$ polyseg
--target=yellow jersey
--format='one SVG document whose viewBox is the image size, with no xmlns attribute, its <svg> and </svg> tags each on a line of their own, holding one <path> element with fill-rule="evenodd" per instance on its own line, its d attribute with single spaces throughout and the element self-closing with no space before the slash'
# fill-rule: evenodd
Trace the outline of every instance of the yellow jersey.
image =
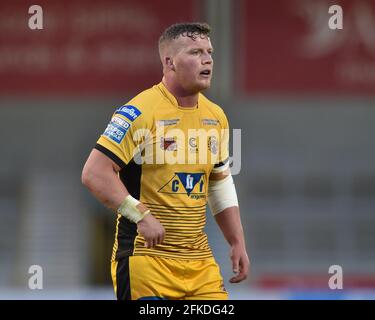
<svg viewBox="0 0 375 320">
<path fill-rule="evenodd" d="M 137 231 L 137 226 L 121 215 L 117 215 L 115 243 L 113 248 L 112 261 L 130 255 L 146 255 L 180 259 L 205 259 L 213 256 L 205 232 L 207 196 L 209 176 L 213 168 L 227 162 L 229 157 L 228 150 L 228 122 L 223 110 L 200 93 L 197 105 L 193 107 L 180 107 L 176 99 L 161 82 L 160 83 L 142 92 L 124 105 L 116 109 L 106 129 L 97 142 L 95 148 L 104 153 L 121 167 L 119 176 L 131 195 L 146 205 L 165 228 L 165 238 L 162 244 L 157 245 L 153 248 L 146 248 L 144 239 Z"/>
</svg>

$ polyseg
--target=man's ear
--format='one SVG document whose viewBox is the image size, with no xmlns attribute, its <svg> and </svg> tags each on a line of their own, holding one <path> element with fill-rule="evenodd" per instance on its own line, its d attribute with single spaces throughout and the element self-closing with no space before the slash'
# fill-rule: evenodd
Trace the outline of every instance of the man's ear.
<svg viewBox="0 0 375 320">
<path fill-rule="evenodd" d="M 167 67 L 173 71 L 175 71 L 175 67 L 173 61 L 174 60 L 170 57 L 166 57 L 165 60 L 166 58 L 166 63 Z"/>
</svg>

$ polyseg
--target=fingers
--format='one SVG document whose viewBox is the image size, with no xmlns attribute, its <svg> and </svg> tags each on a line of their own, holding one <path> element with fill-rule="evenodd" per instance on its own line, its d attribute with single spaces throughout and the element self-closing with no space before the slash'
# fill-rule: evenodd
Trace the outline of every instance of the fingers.
<svg viewBox="0 0 375 320">
<path fill-rule="evenodd" d="M 238 274 L 233 277 L 228 281 L 231 283 L 238 283 L 246 279 L 249 269 L 249 264 L 247 260 L 243 257 L 240 259 L 233 259 L 233 272 Z"/>
<path fill-rule="evenodd" d="M 236 273 L 236 276 L 232 277 L 230 280 L 231 283 L 236 283 L 240 281 L 239 266 L 239 258 L 232 256 L 232 270 L 235 275 Z"/>
<path fill-rule="evenodd" d="M 145 241 L 144 246 L 147 248 L 153 248 L 157 245 L 162 243 L 164 240 L 165 234 L 165 230 L 161 223 L 155 218 L 150 214 L 151 215 L 148 215 L 137 224 L 137 229 L 140 234 L 144 237 Z"/>
<path fill-rule="evenodd" d="M 145 247 L 150 248 L 154 248 L 156 245 L 161 243 L 163 241 L 158 240 L 160 239 L 156 237 L 155 238 L 151 238 L 145 241 Z"/>
<path fill-rule="evenodd" d="M 232 257 L 232 267 L 233 273 L 238 273 L 239 271 L 239 258 L 235 257 Z"/>
<path fill-rule="evenodd" d="M 161 244 L 164 240 L 165 232 L 164 228 L 160 223 L 160 229 L 158 233 L 157 242 L 157 244 Z"/>
<path fill-rule="evenodd" d="M 155 238 L 154 245 L 161 244 L 164 240 L 165 233 L 164 229 L 162 225 L 160 225 L 161 227 L 156 237 Z"/>
<path fill-rule="evenodd" d="M 154 246 L 154 240 L 151 238 L 147 240 L 145 240 L 145 247 L 148 248 L 153 248 Z"/>
<path fill-rule="evenodd" d="M 247 272 L 241 268 L 240 272 L 235 276 L 230 279 L 229 281 L 232 283 L 238 283 L 246 279 L 247 277 Z"/>
<path fill-rule="evenodd" d="M 158 244 L 159 244 L 163 243 L 165 235 L 164 228 L 160 230 L 161 231 L 157 233 L 152 237 L 148 237 L 150 238 L 145 239 L 145 247 L 149 248 L 153 248 Z"/>
<path fill-rule="evenodd" d="M 163 232 L 159 235 L 158 240 L 158 244 L 161 244 L 164 240 L 165 233 Z"/>
<path fill-rule="evenodd" d="M 249 272 L 250 266 L 250 262 L 247 256 L 247 254 L 243 261 L 243 263 L 241 263 L 241 269 L 243 269 L 243 273 L 247 276 Z"/>
<path fill-rule="evenodd" d="M 241 272 L 242 273 L 240 273 L 237 275 L 233 277 L 228 281 L 231 283 L 238 283 L 246 279 L 247 278 L 246 274 Z"/>
</svg>

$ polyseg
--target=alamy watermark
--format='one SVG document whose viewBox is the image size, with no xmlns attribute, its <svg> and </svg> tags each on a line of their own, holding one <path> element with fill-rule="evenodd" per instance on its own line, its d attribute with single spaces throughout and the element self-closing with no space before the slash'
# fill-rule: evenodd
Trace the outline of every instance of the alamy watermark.
<svg viewBox="0 0 375 320">
<path fill-rule="evenodd" d="M 39 5 L 33 5 L 28 8 L 28 13 L 31 14 L 28 21 L 28 25 L 31 30 L 43 30 L 43 8 Z M 343 29 L 343 8 L 339 5 L 331 5 L 328 10 L 328 13 L 332 15 L 328 21 L 328 25 L 331 30 Z"/>
<path fill-rule="evenodd" d="M 28 273 L 33 275 L 29 278 L 28 282 L 28 286 L 30 290 L 42 290 L 43 288 L 43 270 L 41 266 L 39 265 L 31 265 L 28 270 Z"/>
<path fill-rule="evenodd" d="M 41 6 L 39 5 L 33 5 L 29 7 L 28 12 L 31 15 L 28 20 L 28 25 L 31 30 L 39 30 L 43 29 L 43 10 Z"/>
<path fill-rule="evenodd" d="M 147 164 L 181 164 L 185 165 L 198 164 L 209 164 L 214 165 L 228 159 L 231 169 L 231 175 L 239 174 L 241 169 L 241 129 L 232 129 L 232 138 L 233 140 L 232 157 L 229 153 L 229 149 L 230 129 L 218 129 L 188 129 L 187 132 L 178 128 L 171 129 L 167 131 L 162 127 L 157 127 L 155 134 L 147 129 L 137 129 L 132 136 L 133 142 L 136 147 L 133 150 L 133 158 L 135 162 L 140 165 Z M 115 140 L 120 141 L 125 134 L 121 133 L 111 122 L 103 135 Z"/>
<path fill-rule="evenodd" d="M 328 273 L 333 275 L 329 278 L 328 285 L 328 287 L 332 290 L 342 290 L 343 288 L 343 270 L 341 266 L 339 265 L 331 265 L 329 268 Z"/>
<path fill-rule="evenodd" d="M 343 10 L 341 6 L 339 5 L 333 5 L 329 7 L 328 12 L 328 13 L 332 15 L 329 19 L 328 21 L 328 25 L 331 30 L 335 30 L 339 29 L 342 30 L 343 28 Z"/>
</svg>

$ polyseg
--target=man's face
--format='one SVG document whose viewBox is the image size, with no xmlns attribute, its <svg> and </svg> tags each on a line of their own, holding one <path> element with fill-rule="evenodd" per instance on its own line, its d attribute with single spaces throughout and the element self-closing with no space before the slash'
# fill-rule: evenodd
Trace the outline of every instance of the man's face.
<svg viewBox="0 0 375 320">
<path fill-rule="evenodd" d="M 186 36 L 181 36 L 175 40 L 175 54 L 173 57 L 173 63 L 174 63 L 176 79 L 179 85 L 188 93 L 195 93 L 203 90 L 209 88 L 212 76 L 213 66 L 213 62 L 212 55 L 213 49 L 209 38 L 197 36 L 194 40 Z"/>
</svg>

